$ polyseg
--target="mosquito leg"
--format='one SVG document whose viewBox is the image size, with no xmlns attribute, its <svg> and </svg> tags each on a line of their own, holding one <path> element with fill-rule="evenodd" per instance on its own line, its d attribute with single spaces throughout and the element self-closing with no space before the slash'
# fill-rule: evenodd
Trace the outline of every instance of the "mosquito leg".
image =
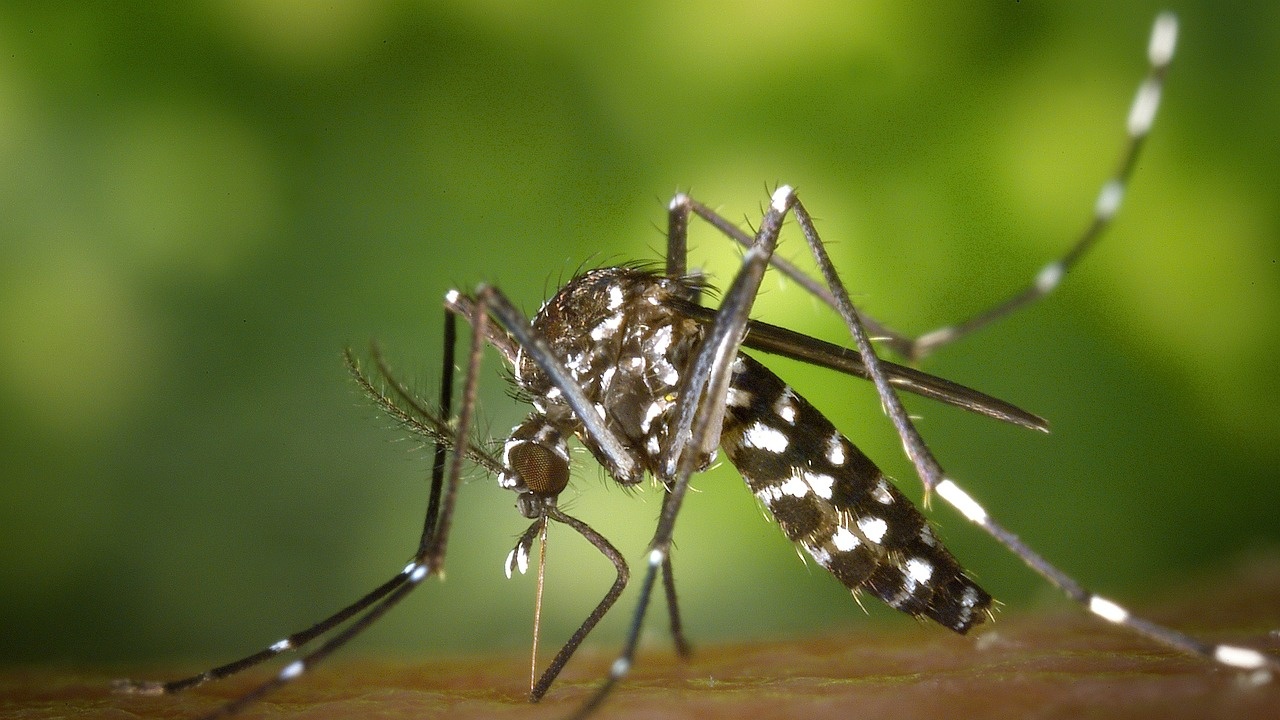
<svg viewBox="0 0 1280 720">
<path fill-rule="evenodd" d="M 465 457 L 466 439 L 474 409 L 481 360 L 486 341 L 487 314 L 480 312 L 470 318 L 473 328 L 472 336 L 452 460 L 449 464 L 437 522 L 426 524 L 435 528 L 435 534 L 421 543 L 422 549 L 397 577 L 398 585 L 381 600 L 311 653 L 287 665 L 273 678 L 207 716 L 204 720 L 231 715 L 300 676 L 357 636 L 396 605 L 430 575 L 437 574 L 442 570 L 456 497 Z"/>
<path fill-rule="evenodd" d="M 915 361 L 1048 295 L 1109 227 L 1119 209 L 1142 147 L 1157 114 L 1164 81 L 1176 47 L 1177 20 L 1174 14 L 1167 12 L 1159 14 L 1154 23 L 1148 46 L 1149 71 L 1137 90 L 1126 121 L 1127 140 L 1112 178 L 1103 183 L 1095 203 L 1093 217 L 1071 248 L 1060 258 L 1042 267 L 1031 284 L 1001 303 L 962 322 L 939 328 L 914 337 L 894 329 L 863 314 L 860 319 L 871 335 L 902 357 Z M 837 309 L 836 301 L 828 289 L 793 264 L 780 257 L 772 257 L 769 263 L 830 307 Z M 753 238 L 735 225 L 701 203 L 684 198 L 689 210 L 743 246 L 750 247 Z"/>
<path fill-rule="evenodd" d="M 745 335 L 750 311 L 775 248 L 782 223 L 794 197 L 792 189 L 783 185 L 774 194 L 772 202 L 762 221 L 756 240 L 744 256 L 743 265 L 725 294 L 715 321 L 708 330 L 698 353 L 690 364 L 682 381 L 678 412 L 671 447 L 667 449 L 663 477 L 672 479 L 669 499 L 664 502 L 663 519 L 674 516 L 678 511 L 687 487 L 688 475 L 679 475 L 677 465 L 688 455 L 693 470 L 717 447 L 730 375 L 729 367 Z M 692 453 L 686 453 L 686 442 L 695 441 Z M 701 432 L 692 432 L 696 416 L 699 421 Z M 665 543 L 670 541 L 668 528 L 666 538 L 656 537 Z"/>
<path fill-rule="evenodd" d="M 1127 139 L 1115 171 L 1110 179 L 1103 183 L 1097 197 L 1092 218 L 1078 239 L 1062 257 L 1043 266 L 1029 285 L 1003 302 L 960 323 L 936 329 L 912 339 L 898 334 L 888 341 L 888 345 L 912 360 L 920 359 L 934 351 L 1043 298 L 1056 288 L 1064 277 L 1096 242 L 1110 225 L 1120 207 L 1141 149 L 1156 117 L 1166 73 L 1174 55 L 1177 35 L 1177 18 L 1170 12 L 1163 12 L 1155 18 L 1148 46 L 1149 73 L 1139 86 L 1127 117 L 1126 125 Z"/>
<path fill-rule="evenodd" d="M 1280 672 L 1280 659 L 1248 647 L 1210 643 L 1134 615 L 1130 611 L 1113 601 L 1089 591 L 1031 549 L 1015 535 L 996 522 L 981 505 L 951 479 L 939 475 L 942 479 L 936 484 L 937 494 L 1021 559 L 1031 568 L 1093 614 L 1110 623 L 1124 627 L 1163 645 L 1188 654 L 1195 655 L 1234 669 L 1251 671 L 1257 681 L 1268 681 Z"/>
<path fill-rule="evenodd" d="M 664 591 L 669 617 L 669 627 L 676 651 L 679 656 L 686 659 L 692 655 L 692 649 L 684 633 L 682 620 L 680 615 L 672 563 L 669 553 L 664 559 L 662 569 L 662 576 Z M 666 494 L 664 498 L 664 504 L 669 501 L 670 495 Z"/>
<path fill-rule="evenodd" d="M 269 660 L 285 652 L 297 650 L 364 610 L 404 583 L 405 575 L 401 572 L 352 604 L 305 630 L 294 633 L 262 650 L 238 660 L 205 671 L 189 677 L 171 681 L 139 681 L 120 679 L 113 681 L 112 688 L 116 693 L 150 695 L 171 694 L 195 687 L 209 681 L 225 678 Z"/>
<path fill-rule="evenodd" d="M 436 535 L 436 525 L 439 515 L 439 509 L 449 448 L 442 442 L 437 441 L 434 446 L 431 480 L 428 505 L 419 547 L 419 554 L 425 553 L 428 545 Z M 444 313 L 443 346 L 440 385 L 440 397 L 439 404 L 440 416 L 446 419 L 451 418 L 456 337 L 456 316 L 446 309 Z M 461 456 L 466 445 L 466 437 L 461 436 L 456 454 Z M 380 369 L 383 363 L 379 362 Z"/>
<path fill-rule="evenodd" d="M 611 608 L 621 594 L 629 579 L 629 570 L 624 558 L 605 538 L 585 523 L 554 508 L 549 508 L 548 517 L 573 528 L 590 542 L 614 565 L 617 574 L 615 581 L 595 608 L 556 655 L 530 692 L 530 700 L 535 702 L 541 699 L 585 638 Z"/>
<path fill-rule="evenodd" d="M 670 625 L 670 630 L 677 654 L 683 658 L 689 658 L 692 654 L 692 649 L 685 635 L 678 605 L 673 572 L 671 561 L 669 556 L 664 559 L 662 570 L 664 589 L 669 613 Z"/>
<path fill-rule="evenodd" d="M 296 650 L 354 617 L 353 621 L 306 656 L 287 665 L 273 678 L 207 715 L 206 719 L 231 715 L 301 675 L 362 632 L 405 597 L 428 575 L 438 573 L 441 569 L 463 461 L 465 457 L 466 438 L 477 392 L 477 377 L 485 340 L 486 315 L 471 318 L 476 330 L 473 334 L 466 381 L 454 448 L 453 461 L 448 468 L 447 483 L 439 475 L 446 471 L 442 463 L 433 468 L 433 496 L 439 486 L 446 489 L 434 517 L 429 513 L 417 555 L 402 571 L 362 598 L 310 628 L 290 636 L 253 655 L 185 679 L 166 683 L 152 682 L 117 681 L 114 686 L 120 692 L 146 694 L 165 694 L 189 688 L 209 680 L 225 677 L 258 664 L 283 652 Z M 446 372 L 446 380 L 451 380 L 451 372 Z"/>
<path fill-rule="evenodd" d="M 909 459 L 918 470 L 924 484 L 926 501 L 942 477 L 941 468 L 910 420 L 890 382 L 881 361 L 875 352 L 860 315 L 851 301 L 846 288 L 839 278 L 809 214 L 798 198 L 793 205 L 794 214 L 822 275 L 836 302 L 836 307 L 852 337 L 868 374 L 876 387 L 885 410 L 897 430 Z"/>
<path fill-rule="evenodd" d="M 705 465 L 719 438 L 733 363 L 746 331 L 749 315 L 766 268 L 773 253 L 783 221 L 795 198 L 790 186 L 782 186 L 775 191 L 754 243 L 744 256 L 743 264 L 723 298 L 720 309 L 681 381 L 670 447 L 666 448 L 662 481 L 669 488 L 649 551 L 639 599 L 621 652 L 614 662 L 606 679 L 572 717 L 586 718 L 606 699 L 613 688 L 630 670 L 644 620 L 659 571 L 667 562 L 676 519 L 691 475 Z"/>
<path fill-rule="evenodd" d="M 934 491 L 973 523 L 985 531 L 1066 595 L 1103 620 L 1124 627 L 1174 649 L 1211 660 L 1233 668 L 1257 672 L 1265 679 L 1280 671 L 1280 660 L 1250 648 L 1209 643 L 1133 615 L 1115 602 L 1090 592 L 1030 548 L 1015 535 L 997 523 L 981 505 L 945 474 L 907 414 L 896 392 L 891 386 L 868 338 L 859 316 L 835 270 L 809 215 L 798 199 L 793 210 L 822 274 L 837 301 L 840 312 L 863 358 L 864 363 L 876 386 L 883 405 L 898 432 L 908 456 L 924 484 L 927 498 Z"/>
</svg>

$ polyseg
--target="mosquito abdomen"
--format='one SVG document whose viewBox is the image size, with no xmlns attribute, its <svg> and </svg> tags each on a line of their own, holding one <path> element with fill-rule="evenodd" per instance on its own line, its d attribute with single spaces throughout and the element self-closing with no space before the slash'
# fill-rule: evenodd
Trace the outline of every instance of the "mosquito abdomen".
<svg viewBox="0 0 1280 720">
<path fill-rule="evenodd" d="M 730 460 L 789 537 L 854 593 L 865 590 L 898 610 L 931 619 L 961 634 L 984 619 L 992 598 L 968 577 L 952 555 L 937 538 L 927 520 L 870 459 L 865 456 L 814 407 L 762 364 L 741 353 L 735 362 L 721 444 Z"/>
</svg>

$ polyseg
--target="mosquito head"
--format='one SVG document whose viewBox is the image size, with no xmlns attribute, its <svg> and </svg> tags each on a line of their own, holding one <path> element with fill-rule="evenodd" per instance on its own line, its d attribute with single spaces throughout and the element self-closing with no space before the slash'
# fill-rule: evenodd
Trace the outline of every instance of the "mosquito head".
<svg viewBox="0 0 1280 720">
<path fill-rule="evenodd" d="M 530 442 L 518 442 L 508 452 L 509 471 L 520 477 L 531 492 L 540 495 L 557 495 L 566 487 L 568 480 L 568 463 L 564 458 L 549 448 Z"/>
<path fill-rule="evenodd" d="M 523 515 L 531 519 L 542 515 L 540 508 L 554 503 L 556 498 L 567 486 L 569 475 L 569 454 L 564 436 L 552 426 L 544 415 L 535 412 L 513 430 L 504 447 L 503 470 L 498 479 L 501 486 L 520 493 L 518 505 Z"/>
</svg>

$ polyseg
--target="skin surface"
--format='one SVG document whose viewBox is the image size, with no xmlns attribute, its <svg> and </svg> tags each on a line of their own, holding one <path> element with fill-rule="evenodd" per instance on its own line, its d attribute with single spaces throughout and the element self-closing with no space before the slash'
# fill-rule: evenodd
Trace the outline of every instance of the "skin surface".
<svg viewBox="0 0 1280 720">
<path fill-rule="evenodd" d="M 1280 712 L 1280 682 L 1253 685 L 1248 677 L 1170 652 L 1065 607 L 1042 613 L 1001 612 L 995 621 L 963 639 L 925 625 L 905 632 L 852 632 L 826 637 L 696 648 L 689 663 L 677 662 L 666 648 L 641 652 L 632 674 L 599 714 L 603 718 L 680 717 L 928 718 L 955 717 L 1016 718 L 1273 718 Z M 343 657 L 242 713 L 242 718 L 556 718 L 566 716 L 593 690 L 611 659 L 607 648 L 589 647 L 575 657 L 543 703 L 531 706 L 524 700 L 524 656 L 484 656 L 415 662 Z M 181 695 L 157 698 L 112 696 L 107 690 L 111 672 L 10 668 L 0 676 L 0 716 L 29 718 L 194 718 L 249 689 L 261 674 L 214 683 Z M 1229 575 L 1199 584 L 1147 610 L 1152 618 L 1209 637 L 1280 653 L 1280 557 L 1245 562 Z M 149 675 L 170 676 L 182 669 L 152 667 Z"/>
</svg>

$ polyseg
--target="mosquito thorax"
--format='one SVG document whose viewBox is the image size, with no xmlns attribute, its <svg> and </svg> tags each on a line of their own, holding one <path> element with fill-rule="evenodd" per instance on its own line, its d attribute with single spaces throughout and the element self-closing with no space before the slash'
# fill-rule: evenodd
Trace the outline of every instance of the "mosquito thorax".
<svg viewBox="0 0 1280 720">
<path fill-rule="evenodd" d="M 573 279 L 542 306 L 531 324 L 546 340 L 551 352 L 561 360 L 603 422 L 620 437 L 641 471 L 633 477 L 615 477 L 623 485 L 639 483 L 645 471 L 653 473 L 667 443 L 668 425 L 684 372 L 703 336 L 704 326 L 677 310 L 680 301 L 687 301 L 702 290 L 702 282 L 688 277 L 671 278 L 641 267 L 619 266 L 591 270 Z M 563 435 L 576 435 L 595 457 L 605 464 L 599 447 L 569 408 L 557 387 L 523 349 L 516 358 L 514 379 L 533 404 L 544 423 L 558 428 Z"/>
</svg>

